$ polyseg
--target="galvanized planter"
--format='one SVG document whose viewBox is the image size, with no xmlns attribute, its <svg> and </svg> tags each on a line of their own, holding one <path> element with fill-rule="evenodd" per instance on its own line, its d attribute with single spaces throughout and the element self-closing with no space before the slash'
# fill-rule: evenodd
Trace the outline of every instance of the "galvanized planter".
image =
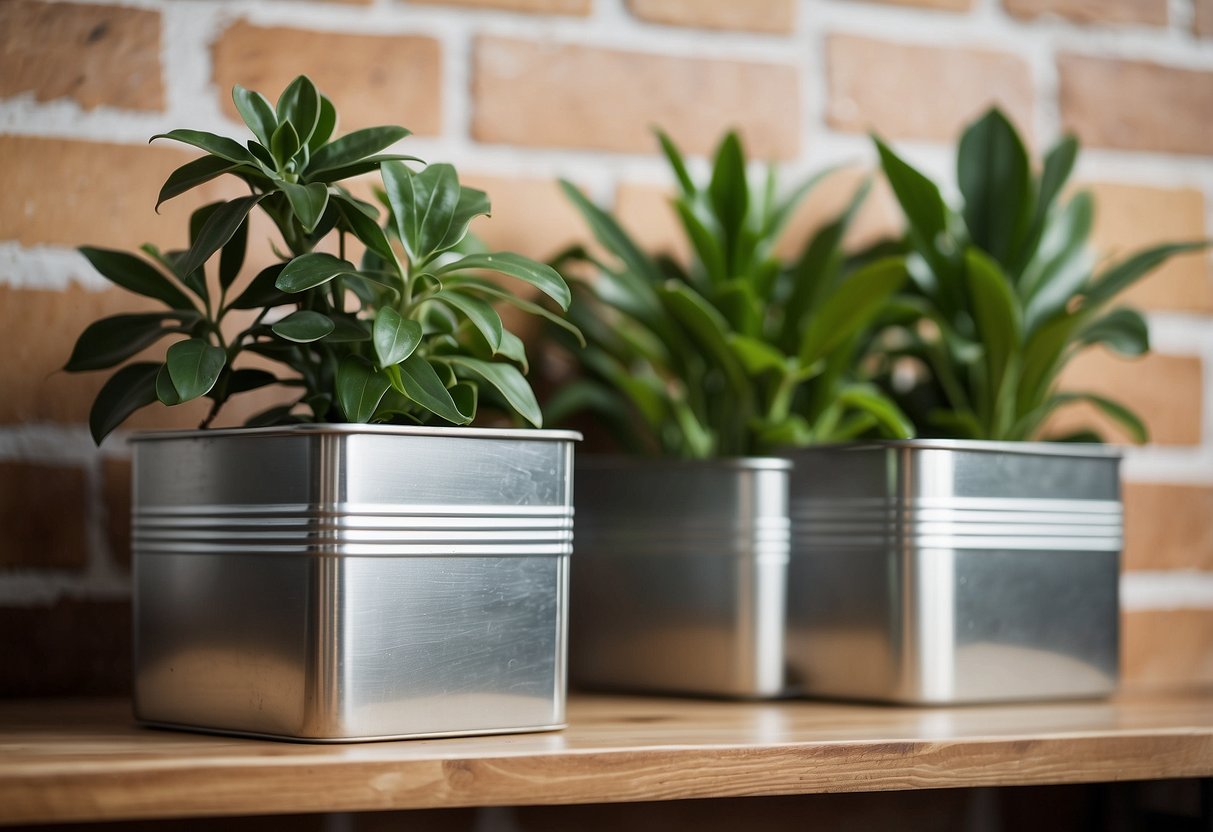
<svg viewBox="0 0 1213 832">
<path fill-rule="evenodd" d="M 777 696 L 784 691 L 783 617 L 788 553 L 787 483 L 790 465 L 785 459 L 753 458 L 687 462 L 606 457 L 579 457 L 576 476 L 578 552 L 572 575 L 571 675 L 575 684 L 589 687 L 754 698 Z"/>
<path fill-rule="evenodd" d="M 567 580 L 572 542 L 572 448 L 576 433 L 340 425 L 303 425 L 280 428 L 151 433 L 134 437 L 135 713 L 148 724 L 309 741 L 340 741 L 549 730 L 565 723 Z"/>
<path fill-rule="evenodd" d="M 790 501 L 793 531 L 788 608 L 788 654 L 792 685 L 807 695 L 908 703 L 950 703 L 1102 696 L 1115 690 L 1118 672 L 1118 585 L 1122 530 L 1118 451 L 1106 446 L 918 440 L 817 448 L 795 452 Z"/>
</svg>

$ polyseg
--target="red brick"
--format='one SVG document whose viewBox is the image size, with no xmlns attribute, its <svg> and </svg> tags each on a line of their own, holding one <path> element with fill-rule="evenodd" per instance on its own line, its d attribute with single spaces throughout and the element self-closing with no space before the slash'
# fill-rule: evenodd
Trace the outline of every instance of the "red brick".
<svg viewBox="0 0 1213 832">
<path fill-rule="evenodd" d="M 1052 15 L 1083 23 L 1136 24 L 1159 26 L 1166 26 L 1168 22 L 1167 0 L 1002 0 L 1007 11 L 1019 18 L 1030 19 Z"/>
<path fill-rule="evenodd" d="M 667 56 L 497 37 L 480 37 L 475 44 L 473 91 L 473 137 L 482 142 L 650 153 L 658 148 L 650 127 L 660 123 L 688 153 L 708 153 L 728 127 L 738 126 L 756 157 L 795 157 L 799 147 L 797 72 L 792 66 Z"/>
<path fill-rule="evenodd" d="M 779 34 L 791 34 L 795 25 L 795 0 L 752 0 L 740 4 L 732 0 L 628 0 L 627 5 L 632 14 L 640 19 L 661 24 L 730 30 L 737 30 Z"/>
<path fill-rule="evenodd" d="M 1213 131 L 1209 126 L 1209 116 L 1213 111 L 1213 71 L 1190 70 L 1146 62 L 1098 58 L 1069 54 L 1058 57 L 1060 80 L 1059 96 L 1063 127 L 1074 132 L 1089 146 L 1128 150 L 1142 150 L 1192 154 L 1213 154 Z"/>
<path fill-rule="evenodd" d="M 1195 569 L 1213 571 L 1213 487 L 1163 484 L 1127 483 L 1124 490 L 1125 514 L 1125 536 L 1124 569 L 1131 570 Z"/>
<path fill-rule="evenodd" d="M 0 540 L 0 567 L 83 569 L 89 558 L 87 529 L 85 524 L 89 495 L 86 472 L 78 466 L 20 462 L 1 462 L 0 467 Z"/>
<path fill-rule="evenodd" d="M 0 98 L 32 92 L 38 102 L 70 97 L 86 109 L 104 106 L 136 110 L 161 110 L 166 106 L 160 66 L 161 24 L 159 11 L 118 6 L 9 0 L 0 3 Z"/>
<path fill-rule="evenodd" d="M 828 103 L 827 120 L 835 128 L 848 131 L 874 130 L 886 137 L 953 142 L 964 125 L 993 104 L 999 104 L 1027 135 L 1032 132 L 1033 92 L 1028 64 L 1016 55 L 983 49 L 910 45 L 846 35 L 832 35 L 827 42 Z"/>
<path fill-rule="evenodd" d="M 586 16 L 592 11 L 592 0 L 412 0 L 413 4 L 432 5 L 443 5 L 477 9 L 514 11 L 541 14 L 560 14 Z"/>
<path fill-rule="evenodd" d="M 386 124 L 401 124 L 419 135 L 437 135 L 441 130 L 441 58 L 439 42 L 429 37 L 338 34 L 281 27 L 261 27 L 240 20 L 222 33 L 213 46 L 214 80 L 227 114 L 236 121 L 240 121 L 229 94 L 236 83 L 265 94 L 272 101 L 298 74 L 307 74 L 333 101 L 340 118 L 339 132 Z"/>
<path fill-rule="evenodd" d="M 1122 677 L 1127 686 L 1162 688 L 1180 688 L 1213 683 L 1213 610 L 1168 610 L 1164 611 L 1143 611 L 1128 613 L 1122 617 Z"/>
</svg>

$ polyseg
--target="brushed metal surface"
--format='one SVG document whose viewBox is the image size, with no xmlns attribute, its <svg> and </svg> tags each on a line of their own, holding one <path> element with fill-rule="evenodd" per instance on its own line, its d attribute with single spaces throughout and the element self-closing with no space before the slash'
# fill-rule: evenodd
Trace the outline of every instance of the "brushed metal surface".
<svg viewBox="0 0 1213 832">
<path fill-rule="evenodd" d="M 576 476 L 578 555 L 572 571 L 570 673 L 575 684 L 598 688 L 677 692 L 748 698 L 777 696 L 784 691 L 783 624 L 789 533 L 787 510 L 788 461 L 762 458 L 685 462 L 585 457 L 579 457 Z"/>
<path fill-rule="evenodd" d="M 340 741 L 551 729 L 564 724 L 568 574 L 572 542 L 572 440 L 569 432 L 463 431 L 307 427 L 301 430 L 178 432 L 136 436 L 134 459 L 135 705 L 137 719 L 155 724 L 303 740 Z"/>
<path fill-rule="evenodd" d="M 1027 443 L 948 443 L 907 441 L 802 450 L 791 454 L 796 466 L 791 479 L 792 557 L 789 569 L 788 648 L 791 685 L 807 695 L 923 704 L 1101 696 L 1116 689 L 1119 655 L 1118 587 L 1122 532 L 1118 452 L 1107 447 Z"/>
</svg>

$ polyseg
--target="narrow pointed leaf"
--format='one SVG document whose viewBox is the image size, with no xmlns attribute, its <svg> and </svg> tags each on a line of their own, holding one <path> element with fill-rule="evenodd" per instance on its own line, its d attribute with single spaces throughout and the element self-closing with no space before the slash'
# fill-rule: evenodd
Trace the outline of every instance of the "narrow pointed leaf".
<svg viewBox="0 0 1213 832">
<path fill-rule="evenodd" d="M 169 132 L 153 136 L 152 140 L 163 138 L 181 142 L 204 150 L 211 154 L 236 163 L 248 164 L 257 167 L 257 161 L 250 151 L 238 142 L 232 139 L 207 132 L 183 129 L 176 129 Z"/>
<path fill-rule="evenodd" d="M 696 195 L 697 189 L 687 170 L 684 159 L 680 151 L 670 138 L 664 131 L 657 129 L 655 132 L 659 140 L 662 150 L 674 173 L 684 194 L 689 197 Z"/>
<path fill-rule="evenodd" d="M 186 163 L 172 172 L 160 190 L 155 208 L 158 210 L 163 203 L 227 172 L 236 170 L 242 167 L 242 163 L 211 155 L 207 155 Z"/>
<path fill-rule="evenodd" d="M 90 432 L 95 442 L 100 445 L 102 440 L 137 410 L 156 401 L 156 378 L 161 365 L 157 363 L 136 363 L 121 368 L 102 386 L 90 410 L 89 421 Z"/>
<path fill-rule="evenodd" d="M 977 325 L 978 336 L 985 349 L 988 390 L 992 406 L 1004 390 L 1004 382 L 1021 349 L 1022 337 L 1020 314 L 1009 280 L 996 262 L 976 248 L 970 248 L 965 255 L 967 284 Z"/>
<path fill-rule="evenodd" d="M 286 164 L 298 151 L 301 145 L 300 137 L 291 122 L 283 121 L 272 136 L 269 147 L 277 167 L 281 170 L 285 168 Z M 279 184 L 289 184 L 284 181 Z"/>
<path fill-rule="evenodd" d="M 511 364 L 496 362 L 489 362 L 461 356 L 450 356 L 443 359 L 454 366 L 456 370 L 470 375 L 477 380 L 488 384 L 499 392 L 511 408 L 536 428 L 542 427 L 542 413 L 530 385 L 518 369 Z"/>
<path fill-rule="evenodd" d="M 319 97 L 319 112 L 315 129 L 307 144 L 313 154 L 330 139 L 337 125 L 337 115 L 332 101 L 322 94 Z"/>
<path fill-rule="evenodd" d="M 843 388 L 838 395 L 838 400 L 847 405 L 871 416 L 879 428 L 881 435 L 887 438 L 903 439 L 913 437 L 915 433 L 914 426 L 906 415 L 897 407 L 895 403 L 874 386 L 866 384 L 851 384 Z"/>
<path fill-rule="evenodd" d="M 973 242 L 1006 267 L 1015 251 L 1015 246 L 1026 232 L 1034 212 L 1031 175 L 1027 153 L 1017 131 L 1001 111 L 994 107 L 967 129 L 960 142 L 958 153 L 958 184 L 964 199 L 964 219 Z"/>
<path fill-rule="evenodd" d="M 895 291 L 903 285 L 906 275 L 904 260 L 900 258 L 887 258 L 858 270 L 836 287 L 834 291 L 824 298 L 806 328 L 799 350 L 800 365 L 807 367 L 828 356 L 836 347 L 852 338 L 872 321 Z"/>
<path fill-rule="evenodd" d="M 500 316 L 491 305 L 480 299 L 453 289 L 444 289 L 432 296 L 430 300 L 443 303 L 460 313 L 464 317 L 476 328 L 485 339 L 492 351 L 496 353 L 500 348 L 503 326 Z"/>
<path fill-rule="evenodd" d="M 238 276 L 244 262 L 247 249 L 248 223 L 247 219 L 239 225 L 231 239 L 221 248 L 219 267 L 219 275 L 220 285 L 225 289 L 229 288 Z"/>
<path fill-rule="evenodd" d="M 490 214 L 491 207 L 489 199 L 486 193 L 477 189 L 462 187 L 446 233 L 438 245 L 436 251 L 445 251 L 453 249 L 466 239 L 470 223 L 475 217 Z M 470 254 L 487 252 L 468 252 Z"/>
<path fill-rule="evenodd" d="M 196 309 L 187 296 L 154 267 L 136 256 L 119 251 L 85 246 L 78 250 L 97 271 L 114 284 L 137 294 L 162 301 L 172 308 L 182 310 Z"/>
<path fill-rule="evenodd" d="M 369 216 L 351 199 L 339 194 L 332 197 L 343 219 L 354 235 L 371 251 L 387 263 L 395 262 L 395 255 L 383 230 L 375 219 Z"/>
<path fill-rule="evenodd" d="M 1149 436 L 1147 427 L 1136 414 L 1117 402 L 1096 394 L 1087 392 L 1064 392 L 1056 395 L 1053 400 L 1059 404 L 1066 404 L 1072 402 L 1087 402 L 1093 405 L 1114 421 L 1126 429 L 1133 441 L 1140 444 L 1147 442 Z"/>
<path fill-rule="evenodd" d="M 295 78 L 280 96 L 276 108 L 277 120 L 281 123 L 291 122 L 293 126 L 292 132 L 296 133 L 296 147 L 309 141 L 315 129 L 320 114 L 320 102 L 319 95 L 314 85 L 308 77 L 302 75 Z"/>
<path fill-rule="evenodd" d="M 419 322 L 403 317 L 396 310 L 389 306 L 380 309 L 375 319 L 372 330 L 372 340 L 380 366 L 396 365 L 412 354 L 422 340 L 422 327 Z"/>
<path fill-rule="evenodd" d="M 276 306 L 289 302 L 290 298 L 276 287 L 276 281 L 286 265 L 280 263 L 269 266 L 256 275 L 242 293 L 229 303 L 229 308 L 240 309 L 258 309 Z"/>
<path fill-rule="evenodd" d="M 196 320 L 197 315 L 165 313 L 142 313 L 111 316 L 94 322 L 87 327 L 79 337 L 64 369 L 69 372 L 78 372 L 102 369 L 114 366 L 130 358 L 167 335 L 182 331 L 182 322 Z"/>
<path fill-rule="evenodd" d="M 446 386 L 426 359 L 415 352 L 398 365 L 401 381 L 400 391 L 412 401 L 446 421 L 455 424 L 466 424 L 471 421 L 471 416 L 460 411 Z"/>
<path fill-rule="evenodd" d="M 1108 301 L 1175 255 L 1203 250 L 1211 245 L 1210 241 L 1193 241 L 1189 242 L 1162 244 L 1136 253 L 1127 259 L 1110 268 L 1098 276 L 1087 293 L 1084 306 L 1090 308 Z"/>
<path fill-rule="evenodd" d="M 1119 308 L 1112 311 L 1083 328 L 1078 337 L 1080 342 L 1087 345 L 1102 344 L 1121 354 L 1134 357 L 1142 355 L 1149 351 L 1149 332 L 1147 323 L 1143 316 L 1135 310 L 1127 308 Z"/>
<path fill-rule="evenodd" d="M 323 172 L 362 160 L 388 147 L 409 135 L 410 131 L 402 127 L 390 126 L 380 126 L 358 130 L 341 137 L 318 149 L 312 156 L 307 169 L 308 178 L 314 179 Z"/>
<path fill-rule="evenodd" d="M 925 243 L 932 243 L 947 230 L 947 209 L 937 186 L 928 178 L 904 161 L 879 139 L 874 139 L 879 153 L 883 170 L 911 226 Z"/>
<path fill-rule="evenodd" d="M 387 194 L 400 237 L 412 261 L 416 263 L 424 262 L 439 251 L 450 227 L 461 196 L 461 190 L 454 167 L 448 164 L 431 164 L 419 173 L 413 173 L 400 162 L 386 162 L 381 169 Z"/>
<path fill-rule="evenodd" d="M 247 89 L 236 83 L 232 93 L 233 101 L 244 122 L 262 145 L 268 147 L 278 124 L 275 112 L 269 101 L 262 94 Z"/>
<path fill-rule="evenodd" d="M 648 257 L 612 217 L 588 199 L 576 186 L 565 180 L 561 180 L 561 186 L 567 196 L 579 210 L 597 240 L 632 272 L 651 286 L 659 285 L 663 280 L 662 274 L 652 259 Z"/>
<path fill-rule="evenodd" d="M 489 254 L 470 254 L 450 263 L 437 270 L 435 274 L 440 278 L 445 275 L 473 270 L 485 270 L 495 272 L 521 280 L 537 288 L 557 303 L 561 309 L 567 310 L 571 301 L 571 294 L 567 284 L 559 274 L 549 266 L 511 252 L 500 252 Z"/>
<path fill-rule="evenodd" d="M 277 183 L 289 200 L 292 210 L 302 226 L 309 234 L 314 232 L 322 217 L 329 201 L 329 193 L 327 187 L 322 183 L 313 183 L 305 186 L 286 182 Z"/>
<path fill-rule="evenodd" d="M 708 194 L 713 211 L 720 225 L 725 243 L 726 259 L 734 252 L 748 211 L 748 185 L 746 177 L 744 152 L 738 135 L 733 131 L 725 136 L 718 149 L 715 157 L 712 176 L 708 188 Z"/>
<path fill-rule="evenodd" d="M 195 241 L 178 266 L 179 273 L 189 275 L 202 266 L 215 252 L 229 241 L 239 228 L 251 210 L 264 198 L 267 194 L 256 194 L 223 203 L 209 217 L 201 229 Z"/>
</svg>

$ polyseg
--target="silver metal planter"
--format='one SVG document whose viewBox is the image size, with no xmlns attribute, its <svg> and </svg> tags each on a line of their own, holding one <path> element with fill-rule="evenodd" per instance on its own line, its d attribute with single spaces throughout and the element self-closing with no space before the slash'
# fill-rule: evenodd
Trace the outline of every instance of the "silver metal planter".
<svg viewBox="0 0 1213 832">
<path fill-rule="evenodd" d="M 576 476 L 578 554 L 572 577 L 571 675 L 575 683 L 590 687 L 688 693 L 747 698 L 777 696 L 784 690 L 783 620 L 788 553 L 787 482 L 790 466 L 786 460 L 761 458 L 731 459 L 696 462 L 579 457 Z"/>
<path fill-rule="evenodd" d="M 793 527 L 793 553 L 789 572 L 788 651 L 793 685 L 808 695 L 912 703 L 946 703 L 1098 696 L 1113 692 L 1118 676 L 1118 586 L 1122 533 L 1118 451 L 1105 446 L 922 440 L 820 448 L 795 452 L 790 505 Z"/>
<path fill-rule="evenodd" d="M 134 437 L 135 710 L 137 719 L 150 724 L 312 741 L 340 741 L 545 730 L 562 727 L 565 721 L 567 580 L 572 541 L 572 446 L 578 435 L 572 432 L 304 425 L 281 428 L 152 433 Z"/>
</svg>

